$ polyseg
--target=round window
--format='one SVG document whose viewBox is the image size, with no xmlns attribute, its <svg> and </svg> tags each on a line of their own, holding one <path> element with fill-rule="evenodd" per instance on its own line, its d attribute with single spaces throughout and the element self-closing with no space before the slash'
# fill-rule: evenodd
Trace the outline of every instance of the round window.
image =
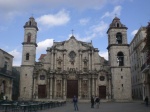
<svg viewBox="0 0 150 112">
<path fill-rule="evenodd" d="M 105 77 L 104 76 L 100 76 L 100 81 L 104 81 L 105 79 Z"/>
</svg>

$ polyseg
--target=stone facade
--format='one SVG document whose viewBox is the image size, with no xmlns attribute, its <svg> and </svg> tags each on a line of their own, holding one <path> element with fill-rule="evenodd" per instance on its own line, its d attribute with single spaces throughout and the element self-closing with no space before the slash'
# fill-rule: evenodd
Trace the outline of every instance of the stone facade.
<svg viewBox="0 0 150 112">
<path fill-rule="evenodd" d="M 13 81 L 12 72 L 12 68 L 13 56 L 8 53 L 5 51 L 1 49 L 0 50 L 0 100 L 6 100 L 6 96 L 8 100 L 11 100 L 12 98 L 12 89 Z"/>
<path fill-rule="evenodd" d="M 71 98 L 75 95 L 81 100 L 83 99 L 88 100 L 93 96 L 98 96 L 102 99 L 112 99 L 131 100 L 131 82 L 130 84 L 131 78 L 129 58 L 129 51 L 127 43 L 126 29 L 122 29 L 114 30 L 110 28 L 107 33 L 115 38 L 115 32 L 121 32 L 125 37 L 123 38 L 124 43 L 122 47 L 122 45 L 113 45 L 109 43 L 109 48 L 108 46 L 110 57 L 109 57 L 111 68 L 108 63 L 103 57 L 99 56 L 99 50 L 96 48 L 94 48 L 91 42 L 83 42 L 78 40 L 72 35 L 69 40 L 64 41 L 60 42 L 53 42 L 53 46 L 47 48 L 47 54 L 42 54 L 40 58 L 39 57 L 39 62 L 35 62 L 35 54 L 37 45 L 36 42 L 36 34 L 38 30 L 37 24 L 32 16 L 24 26 L 25 32 L 23 46 L 21 71 L 20 82 L 20 98 L 26 100 L 34 100 L 59 99 L 63 99 L 65 100 Z M 124 60 L 126 60 L 124 66 L 119 67 L 116 61 L 116 53 L 121 50 L 123 52 L 125 57 Z M 108 39 L 112 42 L 116 41 L 111 38 Z M 122 69 L 122 72 L 119 71 Z"/>
</svg>

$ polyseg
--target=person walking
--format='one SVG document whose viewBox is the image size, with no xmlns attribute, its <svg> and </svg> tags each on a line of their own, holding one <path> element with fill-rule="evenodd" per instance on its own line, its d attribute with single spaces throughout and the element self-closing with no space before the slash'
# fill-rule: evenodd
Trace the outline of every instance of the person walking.
<svg viewBox="0 0 150 112">
<path fill-rule="evenodd" d="M 94 98 L 95 97 L 91 96 L 91 108 L 94 108 Z"/>
<path fill-rule="evenodd" d="M 76 96 L 74 96 L 73 99 L 74 106 L 74 110 L 76 111 L 80 110 L 78 108 L 77 102 L 78 104 L 78 100 Z"/>
<path fill-rule="evenodd" d="M 98 109 L 100 104 L 100 98 L 98 97 L 97 96 L 95 100 L 96 106 L 97 110 Z"/>
<path fill-rule="evenodd" d="M 148 99 L 149 101 L 148 96 L 145 97 L 145 103 L 147 107 L 148 105 Z"/>
</svg>

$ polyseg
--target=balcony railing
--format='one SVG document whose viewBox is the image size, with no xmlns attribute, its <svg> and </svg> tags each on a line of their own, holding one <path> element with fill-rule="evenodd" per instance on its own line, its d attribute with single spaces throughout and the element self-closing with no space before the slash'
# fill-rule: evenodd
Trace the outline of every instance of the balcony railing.
<svg viewBox="0 0 150 112">
<path fill-rule="evenodd" d="M 12 75 L 12 72 L 7 70 L 4 68 L 0 68 L 0 73 L 1 73 L 5 75 L 10 76 Z"/>
<path fill-rule="evenodd" d="M 148 71 L 150 66 L 150 59 L 149 59 L 142 65 L 141 70 L 142 74 L 143 73 Z"/>
</svg>

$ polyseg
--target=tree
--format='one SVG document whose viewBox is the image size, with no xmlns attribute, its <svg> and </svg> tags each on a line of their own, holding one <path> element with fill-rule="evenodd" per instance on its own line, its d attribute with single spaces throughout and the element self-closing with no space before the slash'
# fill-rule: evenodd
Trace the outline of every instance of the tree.
<svg viewBox="0 0 150 112">
<path fill-rule="evenodd" d="M 148 24 L 146 28 L 146 41 L 147 55 L 147 64 L 150 64 L 150 22 L 148 22 Z"/>
</svg>

